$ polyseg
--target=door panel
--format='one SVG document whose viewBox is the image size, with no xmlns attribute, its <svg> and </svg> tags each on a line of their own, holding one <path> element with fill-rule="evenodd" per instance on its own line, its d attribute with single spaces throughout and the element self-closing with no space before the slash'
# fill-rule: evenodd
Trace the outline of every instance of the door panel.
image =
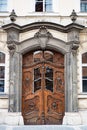
<svg viewBox="0 0 87 130">
<path fill-rule="evenodd" d="M 24 119 L 24 123 L 27 125 L 31 125 L 33 124 L 37 125 L 42 124 L 62 124 L 63 116 L 64 116 L 65 106 L 64 87 L 64 57 L 62 54 L 54 52 L 48 51 L 39 51 L 35 52 L 31 52 L 23 56 L 23 77 L 22 101 L 22 114 Z"/>
</svg>

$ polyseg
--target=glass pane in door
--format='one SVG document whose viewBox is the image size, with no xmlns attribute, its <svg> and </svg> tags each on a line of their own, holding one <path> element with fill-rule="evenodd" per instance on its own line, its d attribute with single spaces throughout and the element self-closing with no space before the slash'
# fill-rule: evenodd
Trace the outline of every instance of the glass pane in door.
<svg viewBox="0 0 87 130">
<path fill-rule="evenodd" d="M 46 69 L 45 78 L 46 89 L 51 91 L 52 93 L 53 91 L 53 69 L 48 67 L 47 65 Z"/>
<path fill-rule="evenodd" d="M 34 92 L 35 92 L 40 89 L 41 89 L 41 77 L 40 68 L 35 68 L 34 71 Z"/>
</svg>

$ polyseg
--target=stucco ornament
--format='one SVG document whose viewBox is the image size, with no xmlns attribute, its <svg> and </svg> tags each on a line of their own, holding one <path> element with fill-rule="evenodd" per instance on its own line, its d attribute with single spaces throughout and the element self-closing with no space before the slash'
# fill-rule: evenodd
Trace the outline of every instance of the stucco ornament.
<svg viewBox="0 0 87 130">
<path fill-rule="evenodd" d="M 44 50 L 45 49 L 47 44 L 49 40 L 50 37 L 51 39 L 52 35 L 47 29 L 45 26 L 41 26 L 38 32 L 36 33 L 35 33 L 34 37 L 37 38 L 38 41 L 42 50 Z"/>
</svg>

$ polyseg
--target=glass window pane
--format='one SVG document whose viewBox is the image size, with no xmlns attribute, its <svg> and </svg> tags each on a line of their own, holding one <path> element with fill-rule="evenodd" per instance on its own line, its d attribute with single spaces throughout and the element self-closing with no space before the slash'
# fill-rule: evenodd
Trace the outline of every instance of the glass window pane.
<svg viewBox="0 0 87 130">
<path fill-rule="evenodd" d="M 87 92 L 87 67 L 82 67 L 82 82 L 83 88 L 83 92 Z"/>
<path fill-rule="evenodd" d="M 44 58 L 48 61 L 53 62 L 53 53 L 49 51 L 45 51 L 44 54 Z"/>
<path fill-rule="evenodd" d="M 35 80 L 41 77 L 40 68 L 35 68 L 34 71 L 34 80 Z"/>
<path fill-rule="evenodd" d="M 4 67 L 5 63 L 5 54 L 1 52 L 0 53 L 0 92 L 4 92 L 4 84 L 5 72 L 5 65 Z M 3 66 L 1 65 L 4 64 Z"/>
<path fill-rule="evenodd" d="M 46 85 L 46 89 L 51 90 L 49 91 L 53 92 L 53 69 L 48 67 L 46 67 L 45 80 Z"/>
<path fill-rule="evenodd" d="M 40 89 L 41 89 L 41 77 L 40 68 L 35 68 L 34 71 L 34 92 L 35 92 Z"/>
<path fill-rule="evenodd" d="M 0 66 L 0 78 L 4 78 L 5 71 L 5 67 L 4 66 Z"/>
<path fill-rule="evenodd" d="M 83 78 L 87 78 L 87 67 L 82 67 L 82 76 Z"/>
<path fill-rule="evenodd" d="M 48 67 L 46 67 L 46 72 L 45 76 L 50 79 L 53 80 L 53 69 Z"/>
<path fill-rule="evenodd" d="M 7 11 L 7 0 L 0 0 L 0 11 Z"/>
<path fill-rule="evenodd" d="M 38 62 L 41 61 L 42 57 L 42 51 L 35 51 L 33 55 L 34 61 L 34 62 Z"/>
<path fill-rule="evenodd" d="M 81 0 L 82 2 L 86 2 L 87 0 Z"/>
<path fill-rule="evenodd" d="M 0 63 L 5 63 L 5 54 L 1 52 L 0 53 Z"/>
<path fill-rule="evenodd" d="M 41 79 L 36 80 L 38 81 L 34 81 L 34 92 L 35 92 L 40 89 L 41 89 Z"/>
<path fill-rule="evenodd" d="M 53 81 L 51 81 L 47 79 L 45 80 L 46 84 L 46 89 L 51 91 L 52 93 L 53 91 Z"/>
<path fill-rule="evenodd" d="M 0 92 L 4 92 L 4 80 L 0 80 Z"/>
<path fill-rule="evenodd" d="M 85 0 L 81 0 L 81 6 L 80 4 L 81 8 L 82 13 L 83 12 L 87 12 L 87 1 Z"/>
<path fill-rule="evenodd" d="M 82 54 L 82 63 L 87 63 L 87 53 L 83 53 L 85 54 Z"/>
<path fill-rule="evenodd" d="M 36 0 L 35 9 L 36 12 L 42 12 L 43 10 L 43 0 Z"/>
<path fill-rule="evenodd" d="M 83 80 L 83 92 L 87 92 L 87 80 Z"/>
<path fill-rule="evenodd" d="M 46 0 L 45 3 L 45 11 L 49 11 L 47 12 L 52 11 L 52 0 Z"/>
</svg>

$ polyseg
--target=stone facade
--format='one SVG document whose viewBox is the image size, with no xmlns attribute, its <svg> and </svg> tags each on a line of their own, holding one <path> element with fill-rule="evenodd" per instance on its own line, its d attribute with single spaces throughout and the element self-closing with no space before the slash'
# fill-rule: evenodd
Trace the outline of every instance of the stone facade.
<svg viewBox="0 0 87 130">
<path fill-rule="evenodd" d="M 21 12 L 21 10 L 24 5 L 24 0 L 21 1 L 23 1 L 21 7 L 18 9 L 16 5 L 18 4 L 18 1 L 12 3 L 13 0 L 8 0 L 11 2 L 10 3 L 8 7 L 10 12 L 5 14 L 5 13 L 0 16 L 0 51 L 5 53 L 6 57 L 5 64 L 6 62 L 5 73 L 5 88 L 4 95 L 2 92 L 0 95 L 0 110 L 1 114 L 0 119 L 0 124 L 19 125 L 23 125 L 23 119 L 21 115 L 21 108 L 22 86 L 22 55 L 29 51 L 37 49 L 44 49 L 44 48 L 58 51 L 64 54 L 65 60 L 65 114 L 63 122 L 64 125 L 80 125 L 87 124 L 87 116 L 83 116 L 87 114 L 87 93 L 83 93 L 82 90 L 82 63 L 81 58 L 83 53 L 87 52 L 87 31 L 86 27 L 87 25 L 86 16 L 80 13 L 80 5 L 79 7 L 80 2 L 81 1 L 77 0 L 77 5 L 75 0 L 73 0 L 70 4 L 70 1 L 68 0 L 69 4 L 65 6 L 63 3 L 66 3 L 62 0 L 62 2 L 57 3 L 59 8 L 57 8 L 55 0 L 52 1 L 54 1 L 53 5 L 54 13 L 44 13 L 46 12 L 41 13 L 31 12 L 35 10 L 33 10 L 33 6 L 34 0 L 30 2 L 29 7 L 30 7 L 28 11 L 28 8 L 27 8 Z M 10 14 L 10 13 L 13 8 L 14 8 L 18 16 L 15 22 L 11 22 L 8 14 Z M 78 17 L 76 21 L 73 23 L 70 19 L 70 14 L 73 9 L 75 9 L 77 13 Z M 67 6 L 69 6 L 69 10 L 67 10 Z M 43 32 L 42 34 L 41 32 L 41 28 Z M 12 122 L 12 118 L 14 119 Z M 61 6 L 63 5 L 64 7 Z M 66 11 L 63 10 L 65 9 Z M 27 3 L 26 6 L 27 7 Z"/>
</svg>

